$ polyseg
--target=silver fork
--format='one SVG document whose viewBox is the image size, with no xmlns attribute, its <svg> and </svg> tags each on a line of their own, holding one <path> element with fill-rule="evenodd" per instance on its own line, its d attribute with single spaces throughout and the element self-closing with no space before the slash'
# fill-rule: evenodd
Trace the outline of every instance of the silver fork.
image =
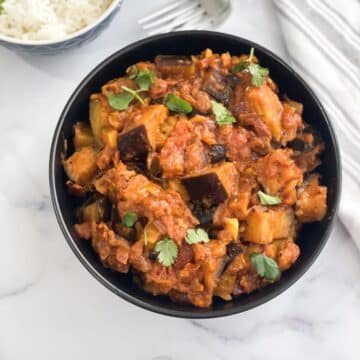
<svg viewBox="0 0 360 360">
<path fill-rule="evenodd" d="M 176 0 L 169 3 L 160 9 L 137 21 L 149 35 L 164 33 L 176 30 L 195 29 L 214 28 L 218 26 L 227 18 L 231 11 L 231 0 Z"/>
</svg>

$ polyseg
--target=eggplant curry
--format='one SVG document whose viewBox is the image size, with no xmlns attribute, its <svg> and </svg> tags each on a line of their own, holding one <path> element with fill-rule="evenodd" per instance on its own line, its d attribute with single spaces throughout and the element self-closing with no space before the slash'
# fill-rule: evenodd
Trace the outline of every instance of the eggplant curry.
<svg viewBox="0 0 360 360">
<path fill-rule="evenodd" d="M 252 48 L 249 54 L 233 56 L 229 53 L 217 54 L 207 49 L 199 55 L 191 56 L 158 55 L 153 62 L 140 62 L 129 67 L 125 75 L 102 85 L 101 92 L 90 95 L 89 122 L 77 122 L 74 126 L 74 135 L 63 161 L 69 193 L 78 198 L 77 219 L 73 229 L 79 238 L 90 241 L 102 264 L 116 272 L 130 273 L 137 285 L 153 295 L 167 295 L 172 301 L 190 304 L 197 307 L 210 307 L 215 296 L 227 301 L 241 294 L 246 294 L 279 280 L 282 272 L 290 268 L 301 254 L 295 239 L 302 224 L 321 220 L 325 216 L 327 188 L 320 184 L 320 176 L 316 171 L 325 145 L 302 117 L 303 105 L 279 94 L 277 84 L 270 78 L 268 69 L 261 66 Z"/>
</svg>

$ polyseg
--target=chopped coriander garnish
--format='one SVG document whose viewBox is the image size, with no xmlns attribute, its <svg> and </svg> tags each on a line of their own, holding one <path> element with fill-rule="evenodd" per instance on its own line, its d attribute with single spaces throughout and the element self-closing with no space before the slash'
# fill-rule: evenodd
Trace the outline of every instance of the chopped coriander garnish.
<svg viewBox="0 0 360 360">
<path fill-rule="evenodd" d="M 192 107 L 190 103 L 174 94 L 171 93 L 166 96 L 164 100 L 164 104 L 172 111 L 186 114 L 191 112 L 192 111 Z"/>
<path fill-rule="evenodd" d="M 252 75 L 252 79 L 251 81 L 252 85 L 257 86 L 261 86 L 265 80 L 269 73 L 269 72 L 268 68 L 261 67 L 259 64 L 253 63 L 252 64 L 252 59 L 254 55 L 254 48 L 251 48 L 249 56 L 246 60 L 239 63 L 235 65 L 232 70 L 234 74 L 239 72 L 246 71 L 247 71 Z"/>
<path fill-rule="evenodd" d="M 282 201 L 280 197 L 276 196 L 272 196 L 265 193 L 261 191 L 258 191 L 257 193 L 260 200 L 260 203 L 263 205 L 277 205 L 281 203 Z"/>
<path fill-rule="evenodd" d="M 252 76 L 252 85 L 257 86 L 261 86 L 265 80 L 269 73 L 269 72 L 268 68 L 261 67 L 259 64 L 251 63 L 248 68 Z"/>
<path fill-rule="evenodd" d="M 188 230 L 185 238 L 187 243 L 191 245 L 192 244 L 201 243 L 205 243 L 209 242 L 209 238 L 207 232 L 201 228 L 197 228 L 199 229 L 190 229 Z"/>
<path fill-rule="evenodd" d="M 136 91 L 125 86 L 120 87 L 125 91 L 133 95 L 133 97 L 137 99 L 140 103 L 144 104 L 144 101 L 141 96 L 138 95 L 139 90 Z"/>
<path fill-rule="evenodd" d="M 148 91 L 154 80 L 154 74 L 152 71 L 148 70 L 143 70 L 138 72 L 135 78 L 135 80 L 138 86 L 139 86 L 139 90 L 137 91 Z"/>
<path fill-rule="evenodd" d="M 234 64 L 233 70 L 232 68 L 233 73 L 238 73 L 244 71 L 248 66 L 248 61 L 243 61 L 239 63 L 235 65 Z"/>
<path fill-rule="evenodd" d="M 254 55 L 254 50 L 253 46 L 250 50 L 249 56 L 247 60 L 249 62 L 251 62 Z"/>
<path fill-rule="evenodd" d="M 254 55 L 254 48 L 251 48 L 250 51 L 249 55 L 247 59 L 235 65 L 232 70 L 233 73 L 236 73 L 244 71 L 249 65 L 251 62 Z"/>
<path fill-rule="evenodd" d="M 137 220 L 137 215 L 133 212 L 126 212 L 123 218 L 122 219 L 121 224 L 127 227 L 133 227 Z"/>
<path fill-rule="evenodd" d="M 167 267 L 172 265 L 174 263 L 178 253 L 178 249 L 176 244 L 175 243 L 171 238 L 167 237 L 163 239 L 156 243 L 154 250 L 159 253 L 157 258 L 158 260 L 162 265 Z"/>
<path fill-rule="evenodd" d="M 144 70 L 138 72 L 136 67 L 130 67 L 128 71 L 130 72 L 129 78 L 134 79 L 139 87 L 139 90 L 133 90 L 126 86 L 121 86 L 123 92 L 119 94 L 112 94 L 108 95 L 108 99 L 110 106 L 116 110 L 123 110 L 127 109 L 129 105 L 135 98 L 142 104 L 144 104 L 144 99 L 138 94 L 144 91 L 148 91 L 150 87 L 153 82 L 154 76 L 153 72 L 149 70 Z"/>
<path fill-rule="evenodd" d="M 277 262 L 271 258 L 263 254 L 259 253 L 254 253 L 250 255 L 250 257 L 251 261 L 257 272 L 260 277 L 263 277 L 269 280 L 276 280 L 280 278 L 281 273 L 278 266 Z"/>
<path fill-rule="evenodd" d="M 119 94 L 112 94 L 108 95 L 108 99 L 110 106 L 116 110 L 123 110 L 127 109 L 130 103 L 136 98 L 140 103 L 144 104 L 144 100 L 138 95 L 137 91 L 136 91 L 125 86 L 122 86 L 123 92 Z"/>
<path fill-rule="evenodd" d="M 122 93 L 118 94 L 112 94 L 108 95 L 108 99 L 110 106 L 114 109 L 119 110 L 123 110 L 127 109 L 129 105 L 134 98 L 133 94 L 129 93 L 130 92 L 123 91 Z"/>
<path fill-rule="evenodd" d="M 211 100 L 211 102 L 212 110 L 215 116 L 215 120 L 218 125 L 224 125 L 236 123 L 236 121 L 234 117 L 229 110 L 225 108 L 222 104 L 217 102 L 213 100 Z"/>
</svg>

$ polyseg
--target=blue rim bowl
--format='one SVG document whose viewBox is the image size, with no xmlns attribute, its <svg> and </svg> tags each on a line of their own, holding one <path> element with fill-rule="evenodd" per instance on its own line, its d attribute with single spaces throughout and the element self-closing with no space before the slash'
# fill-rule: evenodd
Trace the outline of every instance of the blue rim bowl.
<svg viewBox="0 0 360 360">
<path fill-rule="evenodd" d="M 28 53 L 48 55 L 54 55 L 75 47 L 77 47 L 96 38 L 110 23 L 120 8 L 123 0 L 114 0 L 100 17 L 93 23 L 63 38 L 55 40 L 26 40 L 18 39 L 0 34 L 0 44 L 9 49 L 24 53 Z"/>
</svg>

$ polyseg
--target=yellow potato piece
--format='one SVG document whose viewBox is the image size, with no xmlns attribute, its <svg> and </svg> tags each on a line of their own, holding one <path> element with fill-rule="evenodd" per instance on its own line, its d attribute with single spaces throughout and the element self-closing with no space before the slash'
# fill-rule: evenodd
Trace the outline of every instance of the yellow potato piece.
<svg viewBox="0 0 360 360">
<path fill-rule="evenodd" d="M 90 147 L 84 147 L 79 150 L 74 152 L 69 158 L 64 161 L 64 168 L 66 173 L 70 180 L 78 184 L 83 185 L 87 184 L 95 175 L 98 169 L 96 162 L 96 156 L 97 154 L 94 148 Z"/>
<path fill-rule="evenodd" d="M 91 128 L 96 141 L 99 145 L 103 145 L 102 134 L 103 129 L 109 125 L 108 117 L 110 109 L 107 98 L 103 95 L 99 94 L 92 95 L 90 100 L 89 115 Z"/>
</svg>

